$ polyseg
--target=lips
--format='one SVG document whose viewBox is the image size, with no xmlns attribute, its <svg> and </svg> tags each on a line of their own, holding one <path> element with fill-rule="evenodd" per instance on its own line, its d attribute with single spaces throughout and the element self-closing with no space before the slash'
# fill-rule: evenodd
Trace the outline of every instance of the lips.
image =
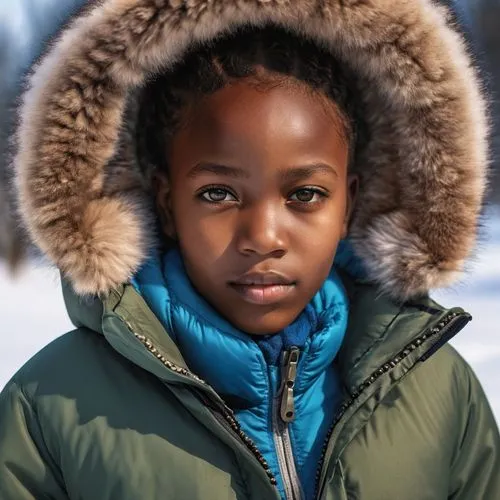
<svg viewBox="0 0 500 500">
<path fill-rule="evenodd" d="M 230 286 L 248 303 L 260 305 L 267 305 L 279 302 L 284 299 L 292 292 L 296 285 L 295 281 L 280 273 L 271 271 L 264 273 L 248 273 L 229 283 Z"/>
<path fill-rule="evenodd" d="M 294 281 L 283 274 L 273 271 L 268 271 L 270 272 L 260 273 L 254 272 L 245 274 L 240 277 L 232 282 L 230 282 L 231 284 L 242 285 L 290 285 L 294 284 Z"/>
</svg>

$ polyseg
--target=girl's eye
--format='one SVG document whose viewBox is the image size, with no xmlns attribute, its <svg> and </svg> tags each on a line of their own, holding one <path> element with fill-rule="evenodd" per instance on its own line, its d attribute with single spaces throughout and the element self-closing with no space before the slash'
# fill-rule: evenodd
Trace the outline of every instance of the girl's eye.
<svg viewBox="0 0 500 500">
<path fill-rule="evenodd" d="M 291 197 L 292 201 L 297 201 L 303 203 L 312 203 L 317 202 L 322 200 L 320 199 L 326 197 L 326 194 L 316 189 L 310 188 L 305 188 L 297 190 L 293 193 Z"/>
<path fill-rule="evenodd" d="M 227 190 L 222 188 L 210 188 L 200 193 L 200 197 L 204 200 L 213 203 L 218 203 L 230 201 L 236 201 L 235 196 Z"/>
</svg>

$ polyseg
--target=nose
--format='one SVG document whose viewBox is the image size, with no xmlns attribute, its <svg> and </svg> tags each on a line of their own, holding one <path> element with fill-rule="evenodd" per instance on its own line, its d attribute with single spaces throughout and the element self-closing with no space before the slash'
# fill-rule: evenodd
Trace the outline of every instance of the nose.
<svg viewBox="0 0 500 500">
<path fill-rule="evenodd" d="M 239 230 L 237 236 L 237 245 L 239 252 L 245 255 L 273 256 L 280 257 L 285 254 L 287 250 L 286 243 L 286 230 L 282 210 L 278 203 L 268 202 L 260 202 L 246 208 L 240 212 L 241 216 L 238 226 Z"/>
</svg>

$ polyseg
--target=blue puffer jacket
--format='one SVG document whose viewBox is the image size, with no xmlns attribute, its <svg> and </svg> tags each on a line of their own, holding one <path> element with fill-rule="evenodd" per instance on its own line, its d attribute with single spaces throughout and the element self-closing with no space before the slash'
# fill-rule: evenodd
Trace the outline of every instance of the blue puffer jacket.
<svg viewBox="0 0 500 500">
<path fill-rule="evenodd" d="M 291 488 L 301 489 L 301 496 L 308 499 L 313 497 L 316 469 L 326 435 L 340 401 L 340 385 L 333 361 L 341 345 L 347 325 L 348 305 L 346 294 L 338 274 L 333 269 L 321 288 L 294 323 L 273 337 L 257 340 L 232 326 L 201 297 L 189 282 L 179 252 L 173 249 L 162 258 L 151 259 L 136 276 L 134 284 L 178 345 L 191 370 L 206 381 L 232 406 L 243 429 L 254 441 L 266 459 L 277 480 L 282 496 Z M 343 244 L 338 252 L 336 262 L 356 273 L 360 273 L 359 263 L 352 258 L 347 246 Z M 289 484 L 283 475 L 283 467 L 295 467 L 301 484 Z M 294 402 L 294 415 L 289 423 L 282 419 L 280 412 L 285 411 L 290 400 Z M 292 398 L 280 385 L 288 377 L 296 378 Z M 282 362 L 283 353 L 298 357 L 295 376 L 293 359 L 287 364 Z"/>
</svg>

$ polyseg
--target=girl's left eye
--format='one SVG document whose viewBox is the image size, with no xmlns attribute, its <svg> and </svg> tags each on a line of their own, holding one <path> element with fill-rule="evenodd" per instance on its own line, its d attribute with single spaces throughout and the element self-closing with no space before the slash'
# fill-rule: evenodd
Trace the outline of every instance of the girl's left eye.
<svg viewBox="0 0 500 500">
<path fill-rule="evenodd" d="M 214 187 L 215 188 L 209 188 L 199 194 L 202 199 L 211 203 L 218 203 L 230 201 L 236 201 L 235 196 L 226 189 L 222 188 L 218 188 Z M 227 198 L 230 197 L 230 199 Z"/>
<path fill-rule="evenodd" d="M 309 188 L 305 188 L 297 190 L 293 193 L 291 197 L 292 201 L 297 201 L 303 203 L 312 203 L 317 202 L 322 200 L 320 199 L 326 197 L 326 194 L 321 191 L 317 189 Z"/>
</svg>

